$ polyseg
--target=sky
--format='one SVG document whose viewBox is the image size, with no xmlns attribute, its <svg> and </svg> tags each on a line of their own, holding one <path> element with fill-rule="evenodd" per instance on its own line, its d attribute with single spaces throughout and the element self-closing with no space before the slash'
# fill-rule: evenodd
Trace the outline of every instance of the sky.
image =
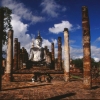
<svg viewBox="0 0 100 100">
<path fill-rule="evenodd" d="M 36 36 L 37 36 L 39 30 L 40 32 L 40 34 L 43 40 L 42 46 L 48 46 L 51 52 L 51 43 L 54 42 L 55 48 L 55 57 L 57 57 L 57 50 L 58 50 L 57 46 L 57 41 L 58 37 L 61 37 L 62 39 L 62 46 L 63 58 L 64 56 L 64 36 L 63 32 L 64 28 L 68 28 L 69 32 L 69 38 L 70 52 L 70 56 L 72 59 L 81 58 L 83 57 L 83 53 L 82 36 L 82 6 L 87 6 L 88 10 L 89 19 L 90 23 L 91 47 L 91 57 L 92 57 L 96 60 L 94 61 L 99 61 L 100 59 L 100 0 L 0 0 L 0 6 L 7 7 L 11 9 L 12 11 L 12 19 L 11 23 L 13 27 L 14 33 L 14 38 L 18 38 L 18 40 L 21 44 L 21 47 L 25 47 L 29 53 L 32 43 L 33 42 L 34 42 Z M 3 49 L 6 50 L 6 46 L 4 46 Z"/>
</svg>

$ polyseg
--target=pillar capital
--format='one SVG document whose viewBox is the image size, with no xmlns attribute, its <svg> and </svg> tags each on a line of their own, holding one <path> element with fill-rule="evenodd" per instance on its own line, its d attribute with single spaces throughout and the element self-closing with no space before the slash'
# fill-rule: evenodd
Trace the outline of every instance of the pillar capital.
<svg viewBox="0 0 100 100">
<path fill-rule="evenodd" d="M 64 31 L 63 32 L 67 31 L 68 33 L 68 28 L 64 28 Z"/>
</svg>

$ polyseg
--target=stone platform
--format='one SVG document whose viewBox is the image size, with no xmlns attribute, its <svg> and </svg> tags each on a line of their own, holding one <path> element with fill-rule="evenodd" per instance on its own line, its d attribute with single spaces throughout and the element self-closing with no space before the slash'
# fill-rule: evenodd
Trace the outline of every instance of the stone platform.
<svg viewBox="0 0 100 100">
<path fill-rule="evenodd" d="M 33 67 L 28 69 L 24 68 L 24 69 L 17 70 L 14 72 L 12 73 L 16 74 L 20 73 L 24 74 L 23 73 L 29 74 L 33 74 L 34 72 L 47 73 L 60 73 L 58 74 L 63 73 L 65 72 L 62 70 L 58 70 L 60 71 L 52 69 L 51 69 L 44 66 L 45 67 Z"/>
<path fill-rule="evenodd" d="M 46 66 L 42 67 L 44 66 L 40 67 L 33 67 L 29 69 L 24 69 L 16 70 L 16 71 L 12 73 L 13 78 L 12 79 L 13 83 L 15 81 L 19 82 L 17 81 L 22 81 L 20 82 L 25 81 L 31 81 L 33 76 L 35 75 L 37 77 L 41 77 L 42 81 L 43 80 L 45 79 L 47 74 L 48 74 L 53 78 L 51 79 L 58 80 L 64 80 L 63 75 L 64 77 L 64 73 L 63 70 L 58 71 L 56 70 L 52 70 L 49 68 L 44 67 Z"/>
<path fill-rule="evenodd" d="M 90 99 L 88 100 L 95 99 L 100 99 L 100 79 L 97 83 L 95 80 L 93 84 L 92 82 L 92 89 L 90 90 L 84 90 L 82 86 L 83 86 L 82 83 L 83 85 L 82 81 L 78 80 L 74 80 L 69 82 L 59 81 L 53 81 L 50 83 L 43 82 L 41 83 L 35 82 L 37 83 L 27 82 L 15 82 L 7 83 L 3 83 L 2 90 L 1 92 L 0 90 L 0 100 L 23 100 L 21 99 L 26 100 L 58 100 L 75 99 Z"/>
</svg>

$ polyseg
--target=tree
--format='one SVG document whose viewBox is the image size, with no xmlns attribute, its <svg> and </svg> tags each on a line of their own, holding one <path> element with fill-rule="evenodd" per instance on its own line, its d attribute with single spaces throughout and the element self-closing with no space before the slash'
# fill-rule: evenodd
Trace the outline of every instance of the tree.
<svg viewBox="0 0 100 100">
<path fill-rule="evenodd" d="M 83 57 L 82 59 L 78 58 L 80 59 L 74 59 L 72 60 L 72 64 L 75 64 L 75 67 L 79 68 L 82 72 L 83 68 Z"/>
<path fill-rule="evenodd" d="M 1 7 L 0 10 L 2 10 L 4 14 L 3 23 L 3 28 L 2 41 L 3 46 L 5 43 L 6 41 L 7 43 L 7 30 L 8 30 L 12 29 L 11 20 L 11 16 L 12 12 L 9 8 L 5 7 Z"/>
<path fill-rule="evenodd" d="M 72 64 L 75 64 L 75 67 L 80 68 L 78 69 L 83 70 L 83 58 L 79 59 L 81 58 L 77 59 L 73 59 L 72 61 Z M 92 57 L 91 60 L 91 66 L 92 70 L 94 67 L 97 68 L 99 67 L 100 63 L 100 62 L 95 62 L 95 61 Z"/>
</svg>

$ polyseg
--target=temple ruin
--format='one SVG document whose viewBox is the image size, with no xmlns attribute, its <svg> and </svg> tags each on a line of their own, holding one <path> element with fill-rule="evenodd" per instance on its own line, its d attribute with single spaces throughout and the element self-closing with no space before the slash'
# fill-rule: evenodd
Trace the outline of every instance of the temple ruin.
<svg viewBox="0 0 100 100">
<path fill-rule="evenodd" d="M 62 38 L 60 37 L 58 37 L 58 52 L 57 59 L 55 59 L 55 52 L 54 43 L 51 43 L 51 53 L 47 46 L 43 47 L 41 47 L 42 39 L 40 35 L 40 33 L 38 33 L 38 35 L 36 38 L 36 45 L 32 44 L 32 46 L 30 49 L 30 56 L 28 56 L 28 53 L 24 46 L 21 49 L 21 44 L 19 40 L 18 42 L 18 38 L 14 38 L 14 48 L 13 47 L 13 34 L 14 34 L 13 30 L 9 30 L 8 35 L 7 55 L 6 62 L 5 71 L 0 80 L 3 80 L 4 82 L 23 81 L 31 81 L 31 80 L 34 75 L 36 76 L 36 80 L 41 77 L 41 81 L 45 82 L 45 78 L 47 74 L 51 75 L 51 77 L 55 80 L 62 80 L 68 82 L 70 79 L 70 52 L 69 39 L 69 35 L 68 28 L 64 28 L 63 35 L 64 33 L 64 61 L 62 58 Z M 90 40 L 90 30 L 88 12 L 87 7 L 83 6 L 82 9 L 82 19 L 83 37 L 83 67 L 84 72 L 83 87 L 86 89 L 91 89 L 92 84 L 91 83 L 91 59 Z M 1 39 L 0 41 L 0 47 L 1 45 Z M 14 50 L 14 54 L 13 51 L 13 49 Z M 1 19 L 0 22 L 1 24 Z M 1 29 L 0 31 L 2 31 Z M 1 48 L 0 50 L 1 52 Z M 0 70 L 1 72 L 1 68 Z M 0 76 L 1 78 L 1 74 Z"/>
</svg>

